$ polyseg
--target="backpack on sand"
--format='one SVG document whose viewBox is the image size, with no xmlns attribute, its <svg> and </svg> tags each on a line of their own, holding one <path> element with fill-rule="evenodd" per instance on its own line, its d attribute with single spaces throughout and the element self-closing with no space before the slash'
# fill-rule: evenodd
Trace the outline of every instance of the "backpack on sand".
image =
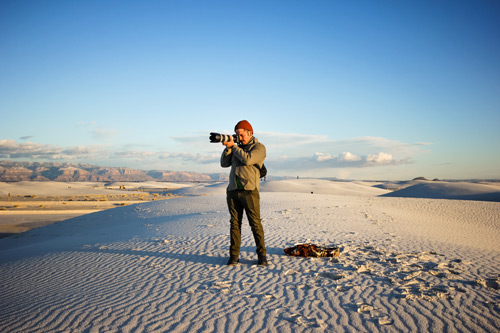
<svg viewBox="0 0 500 333">
<path fill-rule="evenodd" d="M 292 247 L 286 248 L 284 250 L 285 253 L 290 256 L 313 257 L 334 257 L 339 256 L 339 247 L 325 247 L 320 245 L 304 243 L 305 244 L 298 244 Z"/>
</svg>

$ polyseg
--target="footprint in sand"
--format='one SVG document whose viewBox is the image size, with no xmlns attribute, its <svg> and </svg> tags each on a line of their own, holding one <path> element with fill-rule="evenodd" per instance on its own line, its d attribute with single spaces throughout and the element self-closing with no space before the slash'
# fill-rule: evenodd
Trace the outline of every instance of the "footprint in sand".
<svg viewBox="0 0 500 333">
<path fill-rule="evenodd" d="M 350 284 L 346 284 L 344 285 L 339 285 L 336 287 L 336 291 L 342 292 L 347 291 L 354 287 L 354 285 Z"/>
<path fill-rule="evenodd" d="M 374 309 L 373 306 L 370 305 L 366 303 L 357 303 L 358 308 L 357 311 L 357 312 L 361 313 L 364 312 L 368 312 Z"/>
<path fill-rule="evenodd" d="M 285 315 L 284 319 L 290 322 L 303 326 L 308 327 L 325 328 L 326 326 L 324 322 L 323 321 L 316 318 L 302 316 L 298 314 L 292 314 L 287 316 Z"/>
<path fill-rule="evenodd" d="M 500 290 L 500 278 L 494 279 L 496 278 L 491 278 L 487 279 L 480 279 L 475 282 L 485 287 L 494 289 L 495 290 Z"/>
<path fill-rule="evenodd" d="M 218 281 L 214 283 L 214 287 L 218 289 L 222 293 L 229 293 L 232 283 L 232 281 Z"/>
<path fill-rule="evenodd" d="M 428 272 L 430 273 L 430 274 L 439 278 L 446 278 L 449 276 L 444 272 L 434 271 L 432 270 Z"/>
<path fill-rule="evenodd" d="M 372 268 L 368 265 L 359 265 L 356 270 L 358 273 L 365 274 L 371 274 L 372 270 Z"/>
<path fill-rule="evenodd" d="M 379 315 L 378 313 L 378 309 L 374 308 L 372 305 L 365 303 L 359 302 L 361 303 L 357 303 L 357 312 L 360 313 L 370 313 L 371 317 L 378 317 L 378 321 L 379 325 L 391 325 L 393 324 L 393 320 L 388 316 L 384 315 Z"/>
<path fill-rule="evenodd" d="M 378 320 L 379 324 L 382 325 L 392 325 L 394 321 L 390 318 L 388 317 L 380 317 Z"/>
</svg>

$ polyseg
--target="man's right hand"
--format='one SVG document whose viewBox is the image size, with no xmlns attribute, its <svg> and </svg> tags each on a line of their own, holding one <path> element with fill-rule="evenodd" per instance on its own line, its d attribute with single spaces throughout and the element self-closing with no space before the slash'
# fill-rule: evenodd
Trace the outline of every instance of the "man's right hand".
<svg viewBox="0 0 500 333">
<path fill-rule="evenodd" d="M 232 136 L 231 135 L 230 141 L 224 142 L 222 142 L 222 145 L 226 146 L 228 148 L 232 148 L 235 144 Z"/>
</svg>

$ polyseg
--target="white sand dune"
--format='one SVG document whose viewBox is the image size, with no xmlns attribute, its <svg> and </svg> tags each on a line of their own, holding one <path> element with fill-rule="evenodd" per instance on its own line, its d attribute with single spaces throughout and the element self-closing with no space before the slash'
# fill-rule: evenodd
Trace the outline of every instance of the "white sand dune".
<svg viewBox="0 0 500 333">
<path fill-rule="evenodd" d="M 372 184 L 359 182 L 349 182 L 333 181 L 317 179 L 296 179 L 288 180 L 264 181 L 260 183 L 260 192 L 287 192 L 340 195 L 367 196 L 375 196 L 390 193 L 388 190 L 372 187 Z M 172 194 L 191 196 L 198 195 L 224 194 L 226 192 L 227 182 L 219 182 L 212 184 L 195 184 L 191 186 L 187 186 L 171 191 Z"/>
<path fill-rule="evenodd" d="M 188 186 L 171 191 L 171 193 L 176 195 L 183 196 L 197 196 L 202 195 L 223 194 L 226 192 L 227 182 L 218 182 L 211 184 L 193 184 L 192 186 Z"/>
<path fill-rule="evenodd" d="M 500 326 L 500 203 L 494 202 L 387 197 L 381 197 L 368 185 L 295 180 L 262 184 L 262 213 L 270 265 L 266 267 L 255 266 L 255 246 L 248 225 L 244 222 L 240 266 L 226 266 L 229 243 L 228 217 L 223 186 L 190 187 L 192 196 L 127 206 L 90 214 L 29 231 L 20 236 L 0 239 L 0 332 L 119 332 L 123 331 L 166 332 L 296 332 L 377 332 L 398 331 L 496 332 Z M 325 245 L 341 246 L 341 255 L 337 258 L 299 258 L 284 256 L 283 248 L 307 241 Z"/>
<path fill-rule="evenodd" d="M 315 179 L 296 179 L 291 180 L 285 180 L 265 182 L 261 183 L 261 192 L 290 192 L 305 193 L 322 194 L 341 195 L 364 196 L 375 196 L 389 193 L 389 191 L 384 189 L 376 188 L 361 182 L 350 182 L 334 181 Z"/>
<path fill-rule="evenodd" d="M 402 189 L 384 195 L 386 196 L 395 197 L 409 197 L 422 198 L 445 199 L 472 200 L 483 201 L 493 201 L 500 202 L 500 185 L 480 184 L 464 182 L 418 182 Z"/>
</svg>

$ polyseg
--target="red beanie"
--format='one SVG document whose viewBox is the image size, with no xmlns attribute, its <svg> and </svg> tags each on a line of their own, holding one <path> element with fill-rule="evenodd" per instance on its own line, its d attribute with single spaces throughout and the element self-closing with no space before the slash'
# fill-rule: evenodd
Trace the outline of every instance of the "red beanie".
<svg viewBox="0 0 500 333">
<path fill-rule="evenodd" d="M 235 132 L 238 129 L 244 129 L 253 132 L 253 129 L 250 123 L 246 120 L 242 120 L 238 122 L 235 127 Z"/>
</svg>

